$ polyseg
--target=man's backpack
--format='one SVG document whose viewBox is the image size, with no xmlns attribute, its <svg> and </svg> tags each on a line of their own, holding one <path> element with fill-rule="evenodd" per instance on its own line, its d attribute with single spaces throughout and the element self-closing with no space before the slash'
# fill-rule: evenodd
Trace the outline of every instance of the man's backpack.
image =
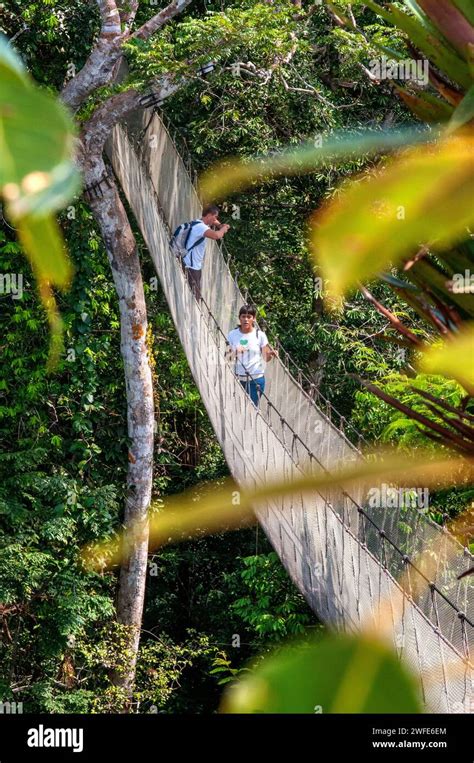
<svg viewBox="0 0 474 763">
<path fill-rule="evenodd" d="M 170 241 L 170 245 L 177 258 L 181 260 L 185 257 L 198 245 L 204 241 L 204 236 L 197 239 L 192 246 L 188 248 L 187 244 L 192 231 L 192 228 L 202 220 L 196 220 L 181 225 L 176 229 Z"/>
</svg>

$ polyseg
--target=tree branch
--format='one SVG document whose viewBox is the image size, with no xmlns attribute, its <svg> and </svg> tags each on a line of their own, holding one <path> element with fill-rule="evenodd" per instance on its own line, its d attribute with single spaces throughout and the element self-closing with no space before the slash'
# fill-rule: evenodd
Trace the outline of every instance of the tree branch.
<svg viewBox="0 0 474 763">
<path fill-rule="evenodd" d="M 444 400 L 437 398 L 433 395 L 417 387 L 413 386 L 410 388 L 416 393 L 448 411 L 455 413 L 458 417 L 466 419 L 474 422 L 474 416 L 466 412 L 462 409 L 451 405 Z"/>
<path fill-rule="evenodd" d="M 362 379 L 356 374 L 348 374 L 353 378 L 357 379 L 363 386 L 380 399 L 392 407 L 396 408 L 407 416 L 440 435 L 444 444 L 448 446 L 452 447 L 461 452 L 470 454 L 474 453 L 474 448 L 473 444 L 458 436 L 436 422 L 424 416 L 417 411 L 404 404 L 375 385 Z M 430 433 L 420 430 L 429 437 Z"/>
<path fill-rule="evenodd" d="M 419 346 L 422 344 L 421 340 L 409 329 L 389 310 L 376 300 L 373 296 L 365 287 L 361 285 L 360 289 L 365 298 L 374 305 L 378 312 L 386 318 L 395 329 L 409 339 L 414 345 Z"/>
<path fill-rule="evenodd" d="M 96 0 L 99 7 L 102 23 L 100 36 L 105 39 L 114 38 L 121 33 L 121 21 L 119 12 L 117 7 L 116 0 Z"/>
<path fill-rule="evenodd" d="M 184 10 L 193 0 L 174 0 L 169 5 L 145 23 L 130 37 L 133 39 L 141 39 L 146 40 L 166 23 Z"/>
<path fill-rule="evenodd" d="M 98 88 L 107 84 L 113 76 L 117 62 L 121 55 L 121 47 L 124 36 L 121 31 L 121 22 L 116 0 L 96 0 L 100 11 L 102 25 L 99 37 L 83 67 L 75 76 L 64 85 L 60 95 L 62 101 L 75 112 L 89 96 Z"/>
</svg>

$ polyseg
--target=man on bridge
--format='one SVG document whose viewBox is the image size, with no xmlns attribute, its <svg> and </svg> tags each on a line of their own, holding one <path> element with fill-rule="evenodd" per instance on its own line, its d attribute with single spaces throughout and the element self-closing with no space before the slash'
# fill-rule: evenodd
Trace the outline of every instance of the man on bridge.
<svg viewBox="0 0 474 763">
<path fill-rule="evenodd" d="M 202 299 L 201 292 L 201 285 L 202 267 L 205 255 L 206 239 L 221 240 L 230 228 L 229 224 L 221 224 L 218 219 L 219 209 L 216 205 L 209 205 L 203 209 L 201 220 L 196 220 L 191 223 L 190 232 L 186 240 L 186 247 L 187 253 L 182 260 L 186 276 L 192 291 L 198 301 Z M 217 226 L 217 230 L 212 229 Z"/>
</svg>

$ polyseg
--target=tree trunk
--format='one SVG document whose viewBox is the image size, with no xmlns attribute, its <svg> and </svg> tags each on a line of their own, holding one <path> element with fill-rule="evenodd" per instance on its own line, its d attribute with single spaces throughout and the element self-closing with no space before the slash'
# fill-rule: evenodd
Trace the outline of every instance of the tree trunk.
<svg viewBox="0 0 474 763">
<path fill-rule="evenodd" d="M 120 647 L 119 664 L 113 676 L 114 685 L 123 689 L 126 697 L 123 710 L 129 709 L 134 686 L 147 572 L 149 528 L 147 519 L 152 489 L 154 430 L 155 426 L 152 377 L 147 348 L 147 315 L 139 260 L 135 240 L 115 183 L 106 180 L 102 155 L 105 141 L 116 123 L 129 112 L 140 107 L 141 94 L 132 89 L 109 98 L 96 109 L 82 130 L 82 141 L 78 147 L 78 161 L 83 170 L 86 188 L 95 186 L 96 190 L 89 198 L 90 207 L 101 230 L 119 301 L 121 325 L 121 349 L 125 373 L 129 446 L 127 481 L 127 496 L 124 515 L 123 552 L 117 599 L 117 621 L 126 627 L 126 646 Z M 173 0 L 132 34 L 131 30 L 140 4 L 138 0 L 97 0 L 101 21 L 100 35 L 84 66 L 73 79 L 64 86 L 61 95 L 63 102 L 74 111 L 97 89 L 116 79 L 122 58 L 122 44 L 130 38 L 146 40 L 190 5 L 193 0 Z M 165 74 L 158 82 L 150 82 L 164 99 L 179 87 Z"/>
<path fill-rule="evenodd" d="M 121 328 L 121 351 L 123 359 L 126 385 L 128 432 L 130 443 L 128 456 L 127 493 L 124 518 L 123 553 L 117 597 L 117 618 L 119 623 L 126 626 L 126 648 L 121 651 L 119 664 L 113 675 L 113 683 L 124 690 L 127 698 L 125 709 L 129 707 L 134 685 L 136 661 L 138 652 L 146 582 L 149 528 L 147 516 L 152 490 L 154 430 L 154 410 L 152 376 L 146 343 L 147 331 L 147 314 L 139 259 L 135 240 L 123 205 L 114 182 L 109 186 L 102 185 L 102 196 L 90 200 L 91 209 L 101 229 L 119 301 Z M 85 177 L 87 186 L 96 181 L 106 169 L 101 158 L 89 166 L 85 157 Z"/>
</svg>

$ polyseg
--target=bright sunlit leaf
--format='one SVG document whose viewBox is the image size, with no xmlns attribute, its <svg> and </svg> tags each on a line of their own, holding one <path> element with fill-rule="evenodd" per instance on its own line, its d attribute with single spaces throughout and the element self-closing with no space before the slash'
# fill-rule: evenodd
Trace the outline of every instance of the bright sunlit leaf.
<svg viewBox="0 0 474 763">
<path fill-rule="evenodd" d="M 421 370 L 426 373 L 444 375 L 458 380 L 470 394 L 474 394 L 474 323 L 469 323 L 458 335 L 429 349 L 424 353 L 419 365 Z"/>
<path fill-rule="evenodd" d="M 255 183 L 261 183 L 276 177 L 298 175 L 309 173 L 329 163 L 333 165 L 348 159 L 358 159 L 405 146 L 410 143 L 421 143 L 433 139 L 433 132 L 415 130 L 400 130 L 402 131 L 368 132 L 364 134 L 347 132 L 326 136 L 318 136 L 313 140 L 298 147 L 282 150 L 277 153 L 264 155 L 247 160 L 230 158 L 213 166 L 205 172 L 200 180 L 200 195 L 206 201 L 218 201 L 240 192 Z"/>
<path fill-rule="evenodd" d="M 372 177 L 368 175 L 346 184 L 341 194 L 315 214 L 312 219 L 312 253 L 328 282 L 328 289 L 334 296 L 339 296 L 415 252 L 423 245 L 441 249 L 465 238 L 467 227 L 474 222 L 474 144 L 471 133 L 448 138 L 436 144 L 413 147 L 390 161 Z"/>
<path fill-rule="evenodd" d="M 193 492 L 166 498 L 165 508 L 156 513 L 153 507 L 150 516 L 150 550 L 167 544 L 186 540 L 194 536 L 200 536 L 226 530 L 236 529 L 256 521 L 253 508 L 266 500 L 315 491 L 325 495 L 333 489 L 347 488 L 352 485 L 371 484 L 376 476 L 382 476 L 385 482 L 392 480 L 397 484 L 409 483 L 421 478 L 427 487 L 433 484 L 437 486 L 453 484 L 462 472 L 468 479 L 474 475 L 474 462 L 467 459 L 448 459 L 433 461 L 432 456 L 419 451 L 417 460 L 407 463 L 403 454 L 382 456 L 379 452 L 377 461 L 363 461 L 329 473 L 302 476 L 293 481 L 281 480 L 253 490 L 245 490 L 228 479 L 219 490 L 215 490 L 207 496 L 197 498 Z M 120 535 L 99 543 L 95 543 L 84 548 L 82 554 L 83 563 L 90 568 L 101 569 L 119 564 L 126 555 L 126 551 L 120 544 Z M 135 531 L 138 537 L 142 528 L 138 523 L 136 528 L 131 527 L 129 532 Z"/>
<path fill-rule="evenodd" d="M 66 253 L 62 236 L 53 214 L 70 200 L 79 189 L 79 175 L 73 160 L 74 126 L 64 107 L 51 94 L 41 90 L 35 86 L 17 55 L 6 39 L 0 34 L 0 194 L 4 197 L 6 214 L 18 232 L 19 238 L 36 276 L 42 301 L 51 327 L 51 341 L 48 365 L 51 369 L 59 356 L 61 341 L 62 325 L 50 285 L 66 288 L 71 281 L 72 267 Z"/>
<path fill-rule="evenodd" d="M 447 131 L 452 132 L 458 129 L 464 125 L 474 120 L 474 83 L 466 94 L 461 102 L 457 107 L 452 116 Z"/>
</svg>

